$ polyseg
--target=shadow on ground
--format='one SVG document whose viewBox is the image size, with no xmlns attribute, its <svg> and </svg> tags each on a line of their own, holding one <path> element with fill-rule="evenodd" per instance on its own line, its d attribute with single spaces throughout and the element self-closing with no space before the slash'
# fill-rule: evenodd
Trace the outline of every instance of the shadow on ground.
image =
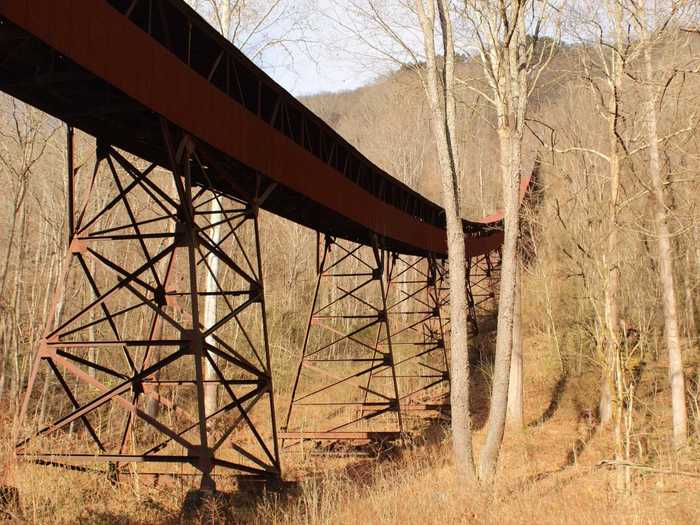
<svg viewBox="0 0 700 525">
<path fill-rule="evenodd" d="M 479 334 L 473 335 L 470 341 L 470 407 L 473 430 L 481 430 L 487 423 L 490 403 L 492 380 L 492 375 L 495 359 L 496 335 L 496 328 L 497 320 L 495 316 L 487 316 L 480 319 L 479 325 L 480 329 Z"/>
<path fill-rule="evenodd" d="M 564 366 L 558 379 L 552 390 L 552 393 L 550 403 L 540 417 L 528 424 L 528 427 L 534 427 L 542 425 L 554 416 L 558 409 L 570 378 L 569 366 Z"/>
</svg>

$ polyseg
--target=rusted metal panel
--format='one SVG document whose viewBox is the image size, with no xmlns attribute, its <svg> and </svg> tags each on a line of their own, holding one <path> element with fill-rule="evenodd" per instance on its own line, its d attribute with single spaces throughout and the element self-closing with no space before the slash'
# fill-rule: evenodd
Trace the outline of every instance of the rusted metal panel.
<svg viewBox="0 0 700 525">
<path fill-rule="evenodd" d="M 49 1 L 44 0 L 34 5 L 29 4 L 29 9 L 27 15 L 27 21 L 33 25 L 38 34 L 44 35 L 46 42 L 50 45 L 56 44 L 56 41 L 53 37 L 55 33 L 51 30 L 52 28 L 51 19 L 52 11 L 56 6 Z"/>
<path fill-rule="evenodd" d="M 13 20 L 18 25 L 24 27 L 26 26 L 27 13 L 29 8 L 28 4 L 28 0 L 0 0 L 0 12 L 9 19 Z"/>
<path fill-rule="evenodd" d="M 468 257 L 473 257 L 485 254 L 498 249 L 503 244 L 504 234 L 502 231 L 495 231 L 491 234 L 474 240 L 469 239 L 465 240 L 466 246 L 465 252 Z"/>
<path fill-rule="evenodd" d="M 69 16 L 66 24 L 50 24 L 49 27 L 50 37 L 52 42 L 68 42 L 71 47 L 75 47 L 77 43 L 77 32 L 73 26 L 76 21 L 72 14 L 74 5 L 66 6 Z M 60 7 L 53 3 L 50 3 L 47 12 L 49 20 L 52 20 L 56 15 L 55 10 Z"/>
<path fill-rule="evenodd" d="M 87 55 L 89 49 L 105 49 L 110 46 L 109 35 L 103 28 L 107 22 L 104 11 L 93 12 L 91 17 L 87 19 L 81 18 L 79 23 L 87 37 L 84 46 L 76 45 L 76 53 L 80 53 L 79 57 Z M 95 63 L 93 73 L 99 77 L 105 78 L 111 65 L 111 60 L 105 60 Z M 76 17 L 80 16 L 80 13 L 76 13 Z"/>
</svg>

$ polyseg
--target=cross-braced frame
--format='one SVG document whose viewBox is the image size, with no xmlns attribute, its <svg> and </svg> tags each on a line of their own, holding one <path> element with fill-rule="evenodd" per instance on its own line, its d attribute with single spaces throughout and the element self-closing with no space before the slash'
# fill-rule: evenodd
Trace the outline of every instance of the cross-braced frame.
<svg viewBox="0 0 700 525">
<path fill-rule="evenodd" d="M 395 360 L 388 314 L 386 272 L 387 254 L 376 245 L 369 247 L 325 236 L 319 251 L 318 273 L 299 364 L 281 437 L 293 445 L 305 439 L 322 440 L 383 440 L 400 438 L 403 428 L 397 379 L 394 366 Z M 372 374 L 381 370 L 386 371 L 386 378 L 378 378 Z"/>
<path fill-rule="evenodd" d="M 387 309 L 395 358 L 394 368 L 399 387 L 401 409 L 404 415 L 426 412 L 442 411 L 448 408 L 447 404 L 434 402 L 435 398 L 449 390 L 449 367 L 442 309 L 445 305 L 445 298 L 442 292 L 444 269 L 443 262 L 431 257 L 417 257 L 392 253 L 387 266 L 387 287 L 388 305 Z M 372 373 L 370 380 L 390 380 L 390 371 L 387 367 Z M 380 350 L 388 344 L 389 337 L 383 337 L 379 342 Z"/>
<path fill-rule="evenodd" d="M 500 251 L 494 251 L 476 257 L 470 258 L 468 262 L 468 276 L 471 292 L 471 303 L 470 307 L 473 311 L 473 318 L 475 319 L 480 315 L 494 315 L 498 309 L 498 295 L 500 280 Z"/>
<path fill-rule="evenodd" d="M 25 435 L 17 442 L 16 453 L 26 460 L 74 469 L 108 472 L 115 476 L 129 472 L 201 476 L 203 489 L 214 489 L 214 476 L 225 472 L 260 479 L 278 478 L 280 471 L 277 443 L 257 211 L 260 197 L 245 200 L 206 189 L 215 169 L 190 137 L 180 134 L 164 121 L 162 130 L 169 161 L 168 170 L 133 160 L 98 138 L 94 167 L 79 177 L 73 166 L 72 132 L 69 136 L 68 202 L 70 246 L 45 333 L 35 356 L 19 420 Z M 42 382 L 55 384 L 46 423 L 35 417 Z M 78 193 L 83 193 L 82 204 L 76 204 Z"/>
</svg>

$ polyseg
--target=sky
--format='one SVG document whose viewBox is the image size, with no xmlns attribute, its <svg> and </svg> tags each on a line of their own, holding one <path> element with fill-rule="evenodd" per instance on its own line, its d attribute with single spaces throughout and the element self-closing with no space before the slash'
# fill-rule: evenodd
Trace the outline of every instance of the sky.
<svg viewBox="0 0 700 525">
<path fill-rule="evenodd" d="M 350 14 L 354 0 L 283 0 L 273 3 L 268 0 L 250 0 L 247 4 L 251 14 L 239 25 L 232 19 L 231 34 L 226 36 L 274 79 L 295 96 L 351 90 L 370 82 L 375 78 L 391 69 L 392 65 L 385 61 L 377 60 L 376 53 L 369 53 L 357 34 L 357 30 L 350 27 L 357 19 Z M 189 0 L 187 1 L 218 29 L 217 17 L 213 8 L 220 0 Z M 390 3 L 397 0 L 384 0 Z"/>
<path fill-rule="evenodd" d="M 327 50 L 323 50 L 319 46 L 310 50 L 311 56 L 304 51 L 295 56 L 293 62 L 289 64 L 286 56 L 278 50 L 272 52 L 262 67 L 272 78 L 295 96 L 301 96 L 315 94 L 322 92 L 335 92 L 355 89 L 372 81 L 379 73 L 373 68 L 361 68 L 347 60 L 340 59 Z"/>
<path fill-rule="evenodd" d="M 186 0 L 216 27 L 214 6 L 227 2 L 231 5 L 246 5 L 240 24 L 231 24 L 234 29 L 227 37 L 282 86 L 297 97 L 325 92 L 335 92 L 355 89 L 370 82 L 377 77 L 397 68 L 399 64 L 386 57 L 402 57 L 402 61 L 411 61 L 403 46 L 387 36 L 386 25 L 415 53 L 420 55 L 423 47 L 422 35 L 415 15 L 406 11 L 406 0 L 383 0 L 373 3 L 373 9 L 368 8 L 369 3 L 357 0 L 221 0 Z M 471 39 L 462 39 L 456 30 L 456 46 L 461 54 L 473 54 Z"/>
<path fill-rule="evenodd" d="M 295 12 L 294 8 L 289 12 L 285 12 L 282 20 L 276 19 L 267 30 L 261 31 L 259 38 L 264 41 L 286 40 L 285 44 L 268 47 L 261 58 L 253 59 L 274 79 L 295 96 L 300 96 L 326 92 L 334 92 L 354 89 L 368 83 L 386 68 L 369 67 L 353 53 L 358 44 L 348 37 L 344 37 L 332 18 L 337 11 L 338 7 L 344 5 L 344 0 L 297 0 L 299 5 L 306 5 L 306 11 Z M 253 43 L 250 47 L 254 48 L 257 44 Z M 251 50 L 243 48 L 244 53 Z M 291 27 L 284 27 L 287 22 Z"/>
</svg>

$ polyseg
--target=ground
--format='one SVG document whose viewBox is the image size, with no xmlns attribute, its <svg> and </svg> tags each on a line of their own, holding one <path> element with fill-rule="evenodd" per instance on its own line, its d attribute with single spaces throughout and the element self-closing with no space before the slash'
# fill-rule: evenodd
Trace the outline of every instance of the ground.
<svg viewBox="0 0 700 525">
<path fill-rule="evenodd" d="M 184 517 L 181 506 L 193 481 L 160 481 L 156 487 L 150 480 L 133 478 L 114 486 L 105 478 L 13 463 L 6 447 L 4 458 L 6 477 L 19 490 L 20 506 L 12 510 L 12 517 L 19 522 L 44 523 L 249 523 L 362 524 L 537 523 L 628 523 L 633 524 L 698 523 L 697 510 L 700 505 L 699 474 L 695 474 L 700 448 L 692 445 L 680 454 L 671 454 L 663 448 L 663 434 L 645 419 L 645 431 L 636 432 L 632 456 L 631 485 L 627 492 L 618 490 L 616 470 L 600 462 L 612 458 L 610 432 L 597 427 L 594 416 L 596 384 L 595 374 L 573 364 L 563 367 L 559 356 L 535 337 L 526 340 L 526 429 L 508 429 L 503 448 L 496 487 L 486 489 L 456 476 L 450 464 L 449 430 L 444 421 L 422 421 L 422 431 L 406 446 L 385 451 L 376 459 L 365 457 L 338 458 L 287 453 L 284 457 L 285 485 L 276 491 L 263 494 L 256 486 L 238 490 L 222 482 L 223 495 Z M 488 366 L 475 366 L 474 383 L 475 444 L 477 451 L 483 436 L 487 405 L 478 393 L 489 391 L 479 382 L 488 381 Z M 664 390 L 653 399 L 654 403 L 664 403 Z M 648 368 L 662 374 L 662 365 Z"/>
</svg>

